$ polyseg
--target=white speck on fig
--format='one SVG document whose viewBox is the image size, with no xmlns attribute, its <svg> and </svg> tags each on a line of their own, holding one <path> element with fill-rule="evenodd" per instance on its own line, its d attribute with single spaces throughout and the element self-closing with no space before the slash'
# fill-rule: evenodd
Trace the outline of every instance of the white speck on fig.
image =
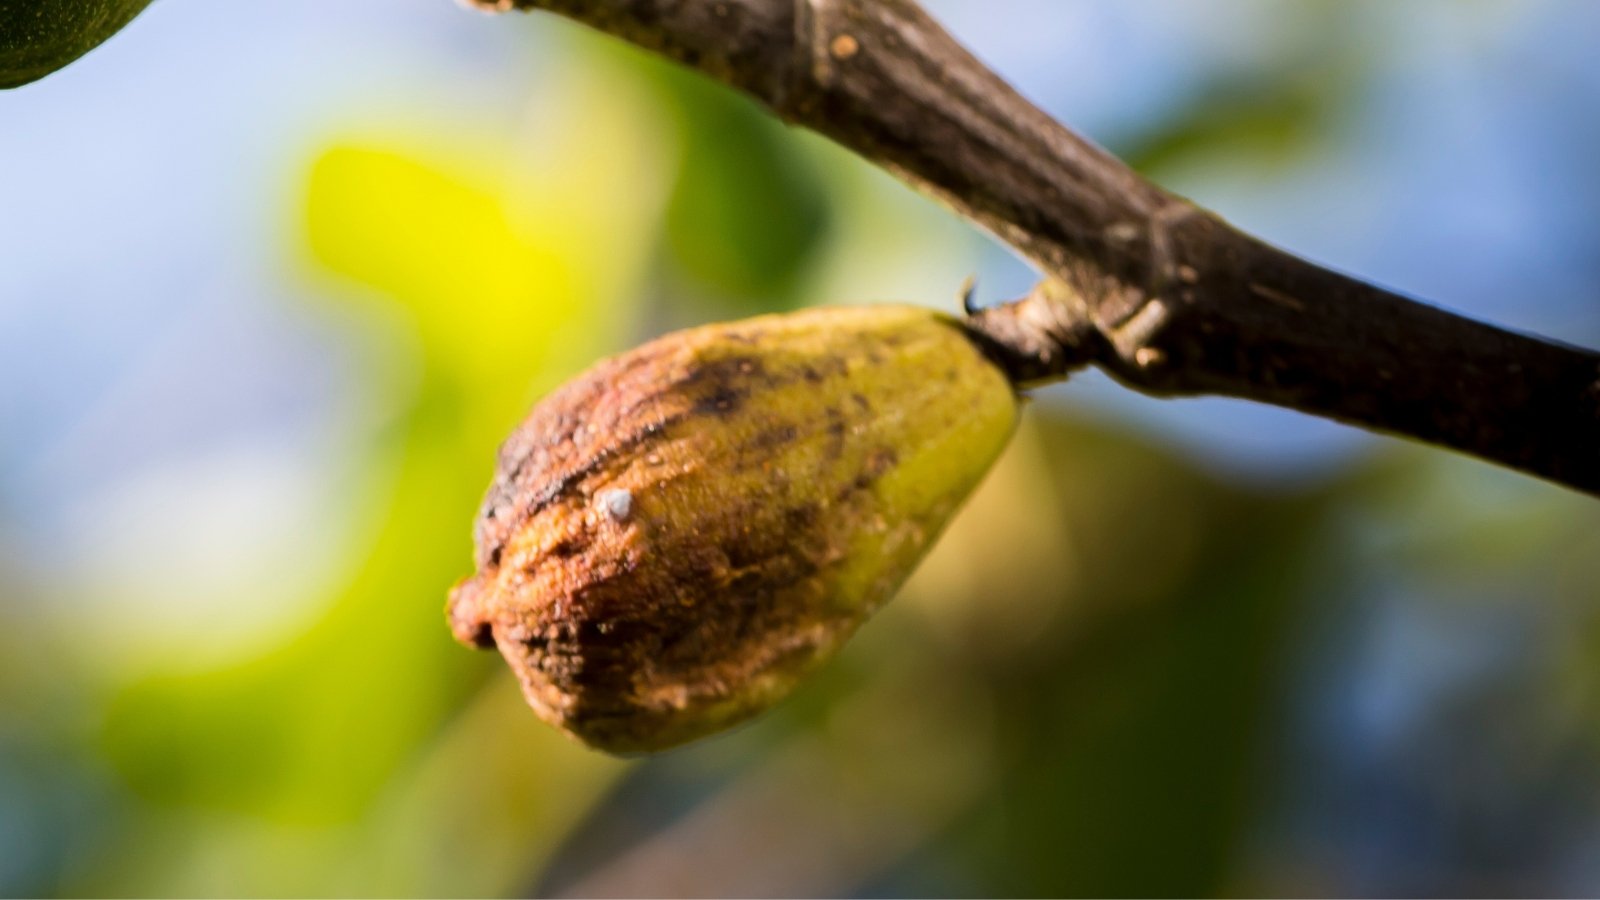
<svg viewBox="0 0 1600 900">
<path fill-rule="evenodd" d="M 601 507 L 613 520 L 620 521 L 626 520 L 632 510 L 632 493 L 625 489 L 613 489 L 601 493 L 598 498 Z"/>
</svg>

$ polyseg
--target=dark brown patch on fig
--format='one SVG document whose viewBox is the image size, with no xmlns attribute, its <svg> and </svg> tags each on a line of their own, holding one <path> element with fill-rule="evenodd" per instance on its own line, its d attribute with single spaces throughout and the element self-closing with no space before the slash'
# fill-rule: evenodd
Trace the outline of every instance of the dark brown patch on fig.
<svg viewBox="0 0 1600 900">
<path fill-rule="evenodd" d="M 842 458 L 846 442 L 848 428 L 843 414 L 836 408 L 830 408 L 827 412 L 827 420 L 826 431 L 828 438 L 824 451 L 827 459 L 831 462 L 836 462 Z"/>
<path fill-rule="evenodd" d="M 898 462 L 898 453 L 891 447 L 880 447 L 873 450 L 869 455 L 866 461 L 866 472 L 875 479 L 880 477 L 895 466 Z"/>
<path fill-rule="evenodd" d="M 556 559 L 564 559 L 576 556 L 584 551 L 589 545 L 590 541 L 588 535 L 580 532 L 569 536 L 555 543 L 546 551 L 549 557 Z"/>
<path fill-rule="evenodd" d="M 792 425 L 783 425 L 766 429 L 761 432 L 751 441 L 749 449 L 759 451 L 770 450 L 795 441 L 799 434 L 799 429 Z"/>
<path fill-rule="evenodd" d="M 801 532 L 805 530 L 815 522 L 819 513 L 819 505 L 812 503 L 803 506 L 791 508 L 785 511 L 784 516 L 786 524 L 792 532 Z"/>
<path fill-rule="evenodd" d="M 701 413 L 709 413 L 724 417 L 728 416 L 737 411 L 748 393 L 728 386 L 718 386 L 696 403 L 695 411 Z"/>
</svg>

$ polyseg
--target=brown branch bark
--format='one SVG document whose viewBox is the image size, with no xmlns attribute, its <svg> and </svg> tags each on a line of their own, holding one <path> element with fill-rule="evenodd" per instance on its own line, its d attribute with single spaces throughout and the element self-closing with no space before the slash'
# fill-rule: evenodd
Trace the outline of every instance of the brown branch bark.
<svg viewBox="0 0 1600 900">
<path fill-rule="evenodd" d="M 1600 354 L 1479 323 L 1317 266 L 1235 230 L 1215 215 L 1161 189 L 1033 106 L 955 41 L 912 0 L 477 0 L 490 9 L 540 8 L 566 15 L 682 62 L 753 96 L 786 120 L 814 129 L 943 200 L 1032 259 L 1050 278 L 1028 298 L 973 315 L 971 324 L 1020 383 L 1037 383 L 1093 362 L 1133 389 L 1160 396 L 1219 394 L 1257 400 L 1447 447 L 1600 495 Z"/>
</svg>

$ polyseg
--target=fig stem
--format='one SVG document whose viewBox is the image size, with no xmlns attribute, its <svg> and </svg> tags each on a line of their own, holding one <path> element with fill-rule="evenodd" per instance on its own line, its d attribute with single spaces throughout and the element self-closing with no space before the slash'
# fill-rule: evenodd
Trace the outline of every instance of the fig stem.
<svg viewBox="0 0 1600 900">
<path fill-rule="evenodd" d="M 1256 400 L 1442 446 L 1600 496 L 1600 354 L 1480 323 L 1318 266 L 1234 229 L 1219 217 L 1163 190 L 1035 107 L 958 43 L 912 0 L 476 0 L 487 9 L 539 8 L 565 15 L 675 59 L 754 97 L 787 121 L 814 129 L 952 206 L 1039 265 L 1049 287 L 971 318 L 973 332 L 1019 385 L 1043 383 L 1092 362 L 1135 390 L 1158 396 L 1217 394 Z"/>
</svg>

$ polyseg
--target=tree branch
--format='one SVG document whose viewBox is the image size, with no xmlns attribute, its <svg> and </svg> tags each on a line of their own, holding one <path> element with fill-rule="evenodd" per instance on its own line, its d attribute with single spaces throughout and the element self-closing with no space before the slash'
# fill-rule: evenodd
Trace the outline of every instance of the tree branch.
<svg viewBox="0 0 1600 900">
<path fill-rule="evenodd" d="M 950 37 L 912 0 L 477 0 L 488 9 L 540 8 L 566 15 L 692 66 L 755 97 L 786 120 L 816 130 L 943 200 L 1023 253 L 1051 277 L 1028 298 L 974 314 L 970 323 L 1019 383 L 1038 383 L 1092 361 L 1132 388 L 1158 396 L 1220 394 L 1262 401 L 1448 447 L 1594 494 L 1600 494 L 1600 354 L 1481 324 L 1317 266 L 1235 230 L 1215 215 L 1155 186 L 1033 106 Z"/>
</svg>

